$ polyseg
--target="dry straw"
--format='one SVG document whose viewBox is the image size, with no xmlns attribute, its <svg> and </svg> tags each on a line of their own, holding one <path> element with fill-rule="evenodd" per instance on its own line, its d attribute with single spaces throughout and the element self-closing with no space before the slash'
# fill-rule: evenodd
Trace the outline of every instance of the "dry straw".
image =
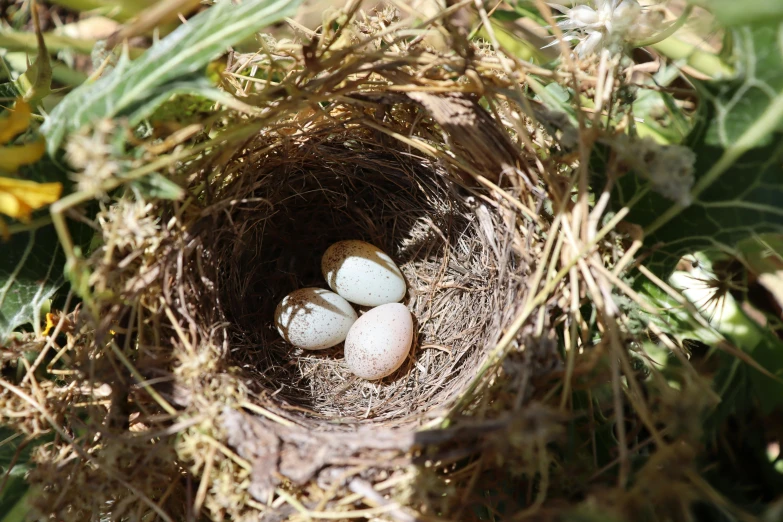
<svg viewBox="0 0 783 522">
<path fill-rule="evenodd" d="M 406 520 L 459 512 L 460 491 L 471 491 L 482 466 L 453 467 L 472 455 L 514 453 L 517 472 L 541 476 L 544 495 L 549 466 L 546 444 L 561 435 L 561 414 L 540 406 L 523 407 L 532 393 L 531 381 L 561 366 L 551 331 L 565 288 L 563 275 L 576 269 L 580 247 L 563 231 L 567 220 L 552 217 L 568 184 L 553 160 L 543 163 L 533 151 L 531 139 L 559 154 L 566 152 L 525 114 L 547 117 L 541 109 L 515 103 L 524 64 L 514 64 L 514 75 L 494 52 L 467 44 L 445 13 L 414 29 L 392 9 L 365 14 L 351 8 L 308 45 L 266 41 L 259 53 L 233 56 L 226 82 L 248 102 L 247 114 L 222 115 L 197 124 L 223 137 L 191 146 L 198 154 L 171 169 L 190 194 L 183 202 L 149 201 L 131 190 L 103 204 L 97 223 L 104 240 L 89 260 L 93 296 L 82 309 L 62 317 L 68 340 L 56 356 L 66 363 L 56 387 L 32 379 L 3 394 L 3 411 L 18 411 L 28 434 L 66 426 L 36 457 L 39 465 L 30 478 L 41 486 L 37 507 L 64 520 L 143 518 L 153 512 L 165 521 L 198 518 L 249 520 L 374 518 Z M 329 243 L 351 237 L 378 244 L 398 262 L 410 288 L 405 302 L 416 317 L 418 335 L 408 361 L 395 374 L 377 383 L 354 379 L 342 364 L 340 347 L 317 353 L 296 351 L 282 341 L 271 326 L 274 305 L 289 291 L 307 285 L 322 285 L 318 261 Z"/>
</svg>

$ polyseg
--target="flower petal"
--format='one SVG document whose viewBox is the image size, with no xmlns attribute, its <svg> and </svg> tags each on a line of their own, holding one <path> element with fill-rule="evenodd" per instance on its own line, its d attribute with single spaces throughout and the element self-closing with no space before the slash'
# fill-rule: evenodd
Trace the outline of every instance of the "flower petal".
<svg viewBox="0 0 783 522">
<path fill-rule="evenodd" d="M 16 103 L 14 108 L 9 111 L 9 114 L 0 119 L 0 144 L 6 143 L 28 128 L 31 117 L 31 109 L 28 103 L 20 98 Z"/>
<path fill-rule="evenodd" d="M 45 140 L 39 140 L 34 142 L 18 145 L 0 147 L 0 171 L 11 172 L 15 172 L 20 166 L 34 163 L 40 159 L 45 153 Z"/>
<path fill-rule="evenodd" d="M 44 183 L 5 177 L 0 177 L 0 213 L 22 221 L 28 220 L 32 211 L 38 209 L 59 199 L 62 191 L 62 184 L 58 182 Z"/>
<path fill-rule="evenodd" d="M 568 14 L 570 20 L 574 23 L 576 27 L 584 27 L 593 25 L 599 22 L 599 17 L 597 12 L 588 6 L 584 5 L 580 5 L 573 8 Z"/>
<path fill-rule="evenodd" d="M 588 32 L 588 36 L 579 43 L 575 49 L 576 53 L 583 58 L 593 53 L 601 46 L 604 35 L 598 31 Z"/>
</svg>

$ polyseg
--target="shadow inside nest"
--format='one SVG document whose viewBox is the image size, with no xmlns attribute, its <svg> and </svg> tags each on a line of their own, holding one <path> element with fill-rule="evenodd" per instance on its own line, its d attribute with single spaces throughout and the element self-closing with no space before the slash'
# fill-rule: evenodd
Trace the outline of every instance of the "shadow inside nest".
<svg viewBox="0 0 783 522">
<path fill-rule="evenodd" d="M 485 347 L 494 343 L 522 281 L 514 279 L 518 260 L 512 254 L 500 215 L 481 207 L 485 215 L 477 216 L 475 201 L 445 178 L 444 171 L 424 159 L 380 149 L 351 150 L 348 146 L 321 142 L 264 158 L 256 172 L 250 164 L 225 188 L 212 212 L 215 251 L 214 262 L 220 302 L 229 325 L 230 345 L 228 356 L 230 364 L 241 369 L 258 402 L 276 404 L 287 414 L 337 425 L 365 422 L 416 422 L 416 418 L 455 394 L 476 366 Z M 394 259 L 406 278 L 408 292 L 403 301 L 414 315 L 418 334 L 410 356 L 400 369 L 381 381 L 369 382 L 354 377 L 343 364 L 342 345 L 322 351 L 297 350 L 280 338 L 273 321 L 275 307 L 290 291 L 306 287 L 328 288 L 320 269 L 322 253 L 334 242 L 357 238 L 378 246 Z"/>
</svg>

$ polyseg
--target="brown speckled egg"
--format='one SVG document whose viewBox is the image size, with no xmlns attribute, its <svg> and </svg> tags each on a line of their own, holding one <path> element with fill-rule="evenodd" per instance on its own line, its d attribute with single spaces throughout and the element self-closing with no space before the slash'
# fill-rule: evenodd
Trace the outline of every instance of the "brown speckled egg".
<svg viewBox="0 0 783 522">
<path fill-rule="evenodd" d="M 357 315 L 351 304 L 337 294 L 322 288 L 303 288 L 290 293 L 280 302 L 275 311 L 275 323 L 279 333 L 287 341 L 297 347 L 310 350 L 318 350 L 332 347 L 344 341 L 349 330 L 357 319 Z"/>
<path fill-rule="evenodd" d="M 401 366 L 409 353 L 413 338 L 413 321 L 410 311 L 401 303 L 389 303 L 372 309 L 359 318 L 349 330 L 345 343 L 345 361 L 350 371 L 359 377 L 370 380 L 379 379 L 391 374 Z"/>
<path fill-rule="evenodd" d="M 348 240 L 335 243 L 326 250 L 322 259 L 322 272 L 330 288 L 349 301 L 364 306 L 374 306 L 399 302 L 406 294 L 406 285 L 403 275 L 392 259 L 384 252 L 371 244 L 356 240 Z"/>
</svg>

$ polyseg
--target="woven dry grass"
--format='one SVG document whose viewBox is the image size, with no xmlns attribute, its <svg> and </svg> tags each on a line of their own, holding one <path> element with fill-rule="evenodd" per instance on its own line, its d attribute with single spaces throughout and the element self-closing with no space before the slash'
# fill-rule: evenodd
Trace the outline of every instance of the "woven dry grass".
<svg viewBox="0 0 783 522">
<path fill-rule="evenodd" d="M 531 257 L 524 250 L 535 247 L 535 222 L 508 203 L 523 193 L 517 172 L 527 177 L 524 157 L 511 157 L 510 137 L 482 150 L 473 148 L 471 154 L 494 166 L 495 179 L 508 201 L 488 192 L 457 165 L 475 166 L 472 157 L 448 159 L 437 120 L 415 99 L 393 96 L 374 100 L 385 110 L 369 112 L 367 92 L 355 97 L 346 92 L 342 101 L 293 125 L 308 132 L 296 132 L 284 127 L 246 141 L 216 169 L 200 167 L 191 180 L 203 188 L 198 206 L 186 210 L 175 230 L 184 230 L 162 244 L 161 273 L 177 273 L 176 283 L 161 296 L 182 326 L 170 348 L 180 363 L 172 397 L 182 406 L 220 414 L 213 431 L 248 464 L 249 484 L 235 507 L 219 495 L 205 497 L 206 506 L 214 512 L 242 513 L 248 502 L 270 503 L 287 481 L 301 489 L 317 483 L 324 491 L 344 489 L 356 476 L 375 482 L 391 473 L 397 477 L 414 457 L 440 438 L 423 443 L 416 429 L 442 423 L 508 325 L 526 296 Z M 417 338 L 410 358 L 396 373 L 377 383 L 354 378 L 341 363 L 341 346 L 318 353 L 297 351 L 280 338 L 272 326 L 273 307 L 291 290 L 304 286 L 323 286 L 319 256 L 334 240 L 361 238 L 382 247 L 399 263 L 410 289 L 405 301 L 416 318 Z M 430 97 L 425 101 L 458 111 L 470 122 L 481 120 L 485 126 L 462 125 L 449 137 L 467 141 L 474 132 L 505 132 L 471 97 Z M 200 445 L 180 447 L 180 458 L 204 470 L 215 466 L 202 456 L 217 454 Z M 435 153 L 428 156 L 392 136 L 402 136 L 428 144 Z M 192 381 L 210 382 L 217 378 L 222 388 L 194 391 Z M 236 398 L 226 393 L 225 388 L 237 390 Z"/>
<path fill-rule="evenodd" d="M 230 340 L 229 361 L 241 368 L 259 402 L 273 400 L 304 423 L 323 429 L 328 425 L 412 423 L 436 406 L 448 403 L 476 367 L 485 348 L 496 344 L 502 325 L 509 321 L 524 290 L 524 261 L 512 249 L 516 231 L 508 229 L 501 214 L 452 183 L 443 168 L 420 155 L 373 143 L 373 133 L 357 126 L 352 130 L 324 129 L 248 161 L 253 150 L 264 150 L 264 139 L 255 140 L 229 164 L 235 180 L 214 195 L 216 203 L 206 209 L 204 244 L 214 245 L 214 253 L 209 256 L 216 275 L 216 292 L 222 302 Z M 325 285 L 320 270 L 320 255 L 335 241 L 354 238 L 364 239 L 390 252 L 405 274 L 409 290 L 406 302 L 416 318 L 418 335 L 409 360 L 394 374 L 377 384 L 354 378 L 342 363 L 342 346 L 321 352 L 296 351 L 281 338 L 269 323 L 276 305 L 288 292 L 300 287 Z"/>
</svg>

